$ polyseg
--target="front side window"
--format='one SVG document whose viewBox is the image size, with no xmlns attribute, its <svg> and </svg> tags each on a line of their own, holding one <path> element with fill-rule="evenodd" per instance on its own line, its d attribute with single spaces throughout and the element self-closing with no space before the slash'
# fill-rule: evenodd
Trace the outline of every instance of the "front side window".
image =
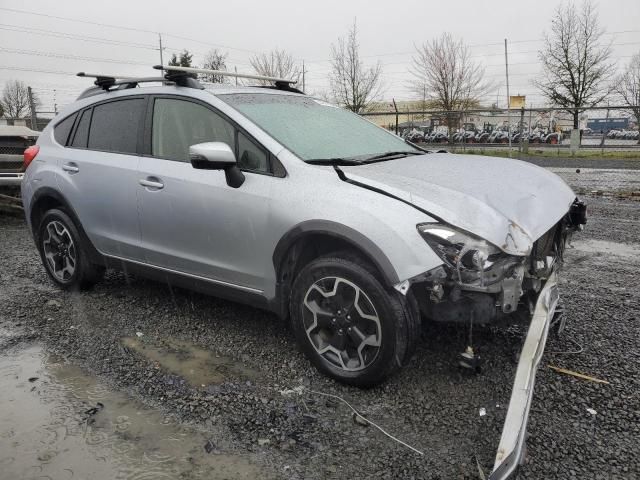
<svg viewBox="0 0 640 480">
<path fill-rule="evenodd" d="M 369 122 L 352 112 L 306 96 L 262 93 L 255 94 L 226 94 L 217 96 L 236 109 L 269 134 L 280 143 L 305 161 L 344 158 L 358 159 L 393 152 L 406 152 L 406 154 L 416 154 L 420 152 L 396 136 Z"/>
<path fill-rule="evenodd" d="M 152 155 L 161 158 L 185 162 L 189 162 L 189 146 L 207 142 L 222 142 L 227 144 L 234 150 L 234 129 L 227 121 L 206 107 L 190 101 L 175 99 L 158 98 L 154 101 L 152 131 Z"/>
<path fill-rule="evenodd" d="M 145 103 L 145 99 L 141 98 L 119 100 L 94 106 L 89 136 L 88 149 L 128 154 L 136 154 L 138 140 L 142 127 Z"/>
</svg>

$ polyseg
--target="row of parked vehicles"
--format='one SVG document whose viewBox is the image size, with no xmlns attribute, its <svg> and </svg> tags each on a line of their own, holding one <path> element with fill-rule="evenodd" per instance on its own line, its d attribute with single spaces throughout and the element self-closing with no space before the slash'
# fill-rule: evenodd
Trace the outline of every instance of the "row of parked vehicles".
<svg viewBox="0 0 640 480">
<path fill-rule="evenodd" d="M 492 131 L 479 131 L 469 130 L 456 132 L 451 137 L 443 132 L 435 131 L 428 134 L 416 129 L 404 133 L 403 137 L 414 143 L 460 143 L 505 144 L 509 143 L 509 131 L 501 129 L 496 129 Z M 543 130 L 533 130 L 532 133 L 515 131 L 511 133 L 511 139 L 512 143 L 519 143 L 523 134 L 524 140 L 530 143 L 539 144 L 543 143 L 550 144 L 557 144 L 561 143 L 562 137 L 561 133 L 553 132 L 549 133 Z"/>
<path fill-rule="evenodd" d="M 612 139 L 637 140 L 640 140 L 640 131 L 636 130 L 611 130 L 606 134 L 607 138 Z"/>
</svg>

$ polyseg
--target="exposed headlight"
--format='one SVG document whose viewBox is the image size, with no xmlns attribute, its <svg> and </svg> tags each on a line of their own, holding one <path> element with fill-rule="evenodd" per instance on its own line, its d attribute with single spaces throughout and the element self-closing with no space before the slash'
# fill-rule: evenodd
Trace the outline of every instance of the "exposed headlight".
<svg viewBox="0 0 640 480">
<path fill-rule="evenodd" d="M 482 271 L 490 267 L 498 257 L 505 254 L 499 248 L 483 239 L 438 223 L 417 224 L 417 230 L 442 260 L 448 265 L 457 269 L 463 267 L 469 270 Z"/>
</svg>

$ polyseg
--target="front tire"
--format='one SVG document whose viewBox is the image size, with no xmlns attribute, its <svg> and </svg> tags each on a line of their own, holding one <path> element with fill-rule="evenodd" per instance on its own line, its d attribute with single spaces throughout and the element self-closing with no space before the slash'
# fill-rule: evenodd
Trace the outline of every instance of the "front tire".
<svg viewBox="0 0 640 480">
<path fill-rule="evenodd" d="M 105 270 L 103 266 L 92 264 L 89 258 L 88 247 L 79 232 L 75 224 L 66 212 L 60 209 L 52 209 L 45 213 L 38 228 L 36 241 L 44 267 L 52 281 L 64 290 L 83 290 L 91 287 L 101 279 Z"/>
<path fill-rule="evenodd" d="M 293 329 L 300 348 L 319 371 L 343 383 L 359 387 L 371 387 L 380 383 L 408 362 L 414 350 L 418 338 L 419 318 L 407 300 L 394 290 L 385 288 L 377 278 L 374 270 L 367 264 L 347 254 L 343 256 L 331 255 L 312 261 L 301 270 L 293 284 L 290 308 Z"/>
</svg>

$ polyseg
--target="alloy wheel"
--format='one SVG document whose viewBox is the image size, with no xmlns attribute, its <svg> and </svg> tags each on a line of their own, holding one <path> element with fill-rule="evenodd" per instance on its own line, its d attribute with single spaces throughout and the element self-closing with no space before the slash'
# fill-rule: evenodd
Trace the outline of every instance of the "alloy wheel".
<svg viewBox="0 0 640 480">
<path fill-rule="evenodd" d="M 45 258 L 50 268 L 51 273 L 61 282 L 68 282 L 74 274 L 76 266 L 76 248 L 72 237 L 65 225 L 55 219 L 46 225 L 43 237 L 43 249 Z"/>
<path fill-rule="evenodd" d="M 379 317 L 373 304 L 364 291 L 354 283 L 340 277 L 325 277 L 315 282 L 306 292 L 303 304 L 303 317 L 304 327 L 308 338 L 317 353 L 333 365 L 346 371 L 356 371 L 364 369 L 373 363 L 380 351 L 382 331 Z"/>
</svg>

